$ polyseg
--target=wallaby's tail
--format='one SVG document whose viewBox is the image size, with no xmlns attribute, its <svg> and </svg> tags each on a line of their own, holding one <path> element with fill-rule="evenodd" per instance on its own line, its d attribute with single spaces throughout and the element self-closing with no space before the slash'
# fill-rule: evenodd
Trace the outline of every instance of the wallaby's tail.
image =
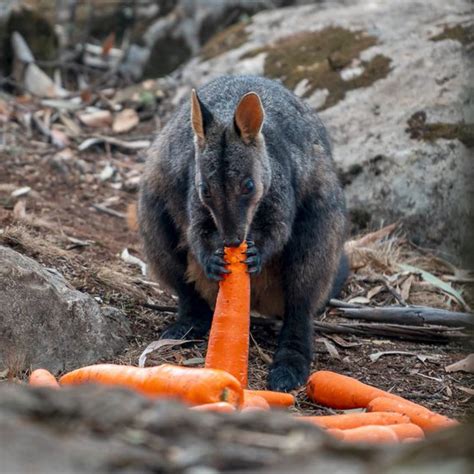
<svg viewBox="0 0 474 474">
<path fill-rule="evenodd" d="M 349 260 L 345 252 L 342 253 L 338 269 L 329 298 L 336 298 L 339 296 L 342 289 L 346 281 L 349 274 L 350 270 Z"/>
</svg>

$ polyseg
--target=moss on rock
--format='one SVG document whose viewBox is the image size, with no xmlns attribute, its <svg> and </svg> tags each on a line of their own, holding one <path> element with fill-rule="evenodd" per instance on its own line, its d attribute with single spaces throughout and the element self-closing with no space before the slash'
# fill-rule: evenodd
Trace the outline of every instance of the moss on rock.
<svg viewBox="0 0 474 474">
<path fill-rule="evenodd" d="M 439 34 L 431 38 L 432 41 L 440 41 L 448 39 L 456 40 L 457 41 L 464 45 L 468 45 L 474 43 L 474 23 L 470 25 L 465 25 L 445 26 L 443 31 Z"/>
<path fill-rule="evenodd" d="M 418 111 L 410 117 L 411 118 L 407 121 L 408 127 L 406 130 L 410 135 L 411 138 L 421 140 L 430 141 L 434 141 L 438 139 L 443 139 L 452 140 L 456 139 L 462 142 L 466 147 L 470 148 L 474 147 L 474 123 L 466 123 L 462 122 L 458 123 L 446 123 L 442 122 L 426 123 L 426 113 L 423 111 Z"/>
<path fill-rule="evenodd" d="M 249 34 L 246 30 L 247 26 L 251 23 L 250 20 L 245 20 L 231 26 L 223 31 L 217 33 L 206 42 L 201 51 L 201 59 L 206 60 L 213 58 L 230 50 L 238 48 L 247 41 Z"/>
<path fill-rule="evenodd" d="M 308 97 L 318 89 L 327 89 L 329 93 L 324 103 L 319 109 L 331 107 L 344 98 L 347 91 L 362 87 L 366 87 L 378 80 L 386 77 L 390 69 L 390 59 L 382 55 L 377 55 L 369 61 L 360 61 L 359 66 L 363 69 L 361 74 L 345 81 L 341 76 L 341 70 L 351 65 L 354 60 L 358 59 L 361 52 L 376 44 L 376 38 L 360 31 L 355 32 L 339 27 L 329 27 L 320 31 L 314 32 L 303 32 L 283 38 L 271 45 L 255 49 L 243 55 L 241 59 L 252 57 L 263 52 L 267 53 L 264 66 L 264 74 L 268 77 L 280 79 L 289 88 L 293 90 L 303 80 L 306 84 L 303 97 Z"/>
</svg>

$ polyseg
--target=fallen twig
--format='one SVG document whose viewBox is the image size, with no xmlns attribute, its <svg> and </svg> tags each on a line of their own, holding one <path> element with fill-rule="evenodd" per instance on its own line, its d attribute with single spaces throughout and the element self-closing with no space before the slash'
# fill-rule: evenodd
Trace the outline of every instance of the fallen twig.
<svg viewBox="0 0 474 474">
<path fill-rule="evenodd" d="M 332 324 L 318 321 L 314 321 L 314 327 L 319 333 L 328 334 L 349 334 L 368 337 L 374 336 L 421 342 L 437 343 L 444 344 L 454 339 L 461 339 L 469 336 L 458 331 L 461 328 L 449 329 L 438 327 L 424 327 L 397 325 L 395 324 L 364 323 L 350 324 L 343 323 L 339 324 Z"/>
<path fill-rule="evenodd" d="M 455 312 L 441 309 L 419 306 L 393 306 L 389 307 L 360 307 L 356 308 L 344 307 L 338 307 L 336 311 L 346 318 L 386 323 L 393 323 L 403 325 L 409 325 L 422 326 L 425 324 L 431 324 L 452 327 L 458 327 L 462 326 L 471 328 L 474 327 L 474 315 L 469 313 Z"/>
<path fill-rule="evenodd" d="M 116 217 L 120 218 L 125 219 L 125 214 L 114 210 L 100 204 L 92 204 L 92 207 L 96 210 L 103 213 Z"/>
</svg>

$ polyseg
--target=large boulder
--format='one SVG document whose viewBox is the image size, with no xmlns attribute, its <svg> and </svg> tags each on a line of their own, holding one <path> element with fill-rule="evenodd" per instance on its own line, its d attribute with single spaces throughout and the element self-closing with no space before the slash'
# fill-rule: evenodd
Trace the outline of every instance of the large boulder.
<svg viewBox="0 0 474 474">
<path fill-rule="evenodd" d="M 55 373 L 93 363 L 102 358 L 108 358 L 125 347 L 130 330 L 124 314 L 115 308 L 101 308 L 93 298 L 72 288 L 61 275 L 51 269 L 47 269 L 32 259 L 24 256 L 8 247 L 0 246 L 0 370 L 7 368 L 14 371 L 19 371 L 29 368 L 45 367 Z"/>
<path fill-rule="evenodd" d="M 180 97 L 192 86 L 198 86 L 221 74 L 258 74 L 278 79 L 305 99 L 318 111 L 329 129 L 334 145 L 334 156 L 346 189 L 347 201 L 356 229 L 402 219 L 413 240 L 460 255 L 466 243 L 466 228 L 472 217 L 474 170 L 471 154 L 474 143 L 474 115 L 472 87 L 468 77 L 473 64 L 474 20 L 471 1 L 465 0 L 399 1 L 395 2 L 358 0 L 352 2 L 333 0 L 314 5 L 280 9 L 258 13 L 247 23 L 235 26 L 211 40 L 207 55 L 192 59 L 179 73 Z"/>
</svg>

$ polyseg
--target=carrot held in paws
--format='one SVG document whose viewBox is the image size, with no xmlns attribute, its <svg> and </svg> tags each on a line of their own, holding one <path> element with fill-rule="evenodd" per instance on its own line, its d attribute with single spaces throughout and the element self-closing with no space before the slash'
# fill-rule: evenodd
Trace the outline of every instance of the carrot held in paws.
<svg viewBox="0 0 474 474">
<path fill-rule="evenodd" d="M 363 383 L 353 378 L 329 371 L 317 371 L 310 376 L 307 383 L 307 395 L 313 401 L 320 404 L 338 409 L 365 408 L 370 401 L 377 397 L 401 398 L 384 391 Z"/>
<path fill-rule="evenodd" d="M 249 343 L 250 315 L 250 279 L 245 262 L 247 245 L 245 241 L 238 247 L 225 247 L 225 258 L 228 265 L 229 274 L 225 274 L 223 279 L 219 284 L 219 290 L 215 307 L 205 363 L 205 368 L 220 369 L 231 374 L 241 383 L 242 387 L 247 387 Z"/>
<path fill-rule="evenodd" d="M 78 369 L 62 376 L 60 380 L 60 385 L 71 385 L 89 383 L 94 383 L 126 387 L 152 397 L 160 397 L 175 398 L 192 405 L 220 402 L 224 401 L 236 406 L 240 406 L 243 400 L 243 391 L 241 385 L 232 375 L 220 370 L 183 367 L 166 364 L 155 367 L 142 368 L 130 366 L 107 364 L 99 364 Z"/>
<path fill-rule="evenodd" d="M 385 412 L 375 413 L 364 413 L 353 413 L 322 416 L 306 416 L 296 417 L 296 419 L 308 422 L 327 429 L 350 429 L 368 425 L 386 425 L 405 424 L 410 422 L 410 419 L 406 416 L 396 413 Z"/>
<path fill-rule="evenodd" d="M 295 402 L 294 396 L 288 393 L 272 391 L 262 390 L 249 390 L 245 389 L 244 392 L 245 396 L 248 394 L 256 395 L 261 397 L 265 399 L 271 407 L 280 407 L 280 408 L 293 406 Z"/>
<path fill-rule="evenodd" d="M 35 369 L 31 374 L 29 378 L 29 385 L 38 386 L 46 386 L 52 388 L 59 388 L 59 384 L 56 379 L 52 373 L 45 369 Z"/>
<path fill-rule="evenodd" d="M 412 423 L 416 424 L 426 432 L 431 432 L 443 428 L 447 428 L 453 426 L 458 425 L 458 422 L 445 416 L 435 413 L 425 407 L 401 398 L 395 399 L 384 397 L 379 397 L 374 399 L 368 404 L 367 409 L 371 412 L 386 411 L 398 413 L 408 416 Z"/>
<path fill-rule="evenodd" d="M 338 439 L 349 442 L 379 443 L 397 443 L 399 440 L 395 432 L 391 429 L 385 426 L 369 425 L 345 430 L 335 429 L 329 429 L 327 432 Z"/>
</svg>

